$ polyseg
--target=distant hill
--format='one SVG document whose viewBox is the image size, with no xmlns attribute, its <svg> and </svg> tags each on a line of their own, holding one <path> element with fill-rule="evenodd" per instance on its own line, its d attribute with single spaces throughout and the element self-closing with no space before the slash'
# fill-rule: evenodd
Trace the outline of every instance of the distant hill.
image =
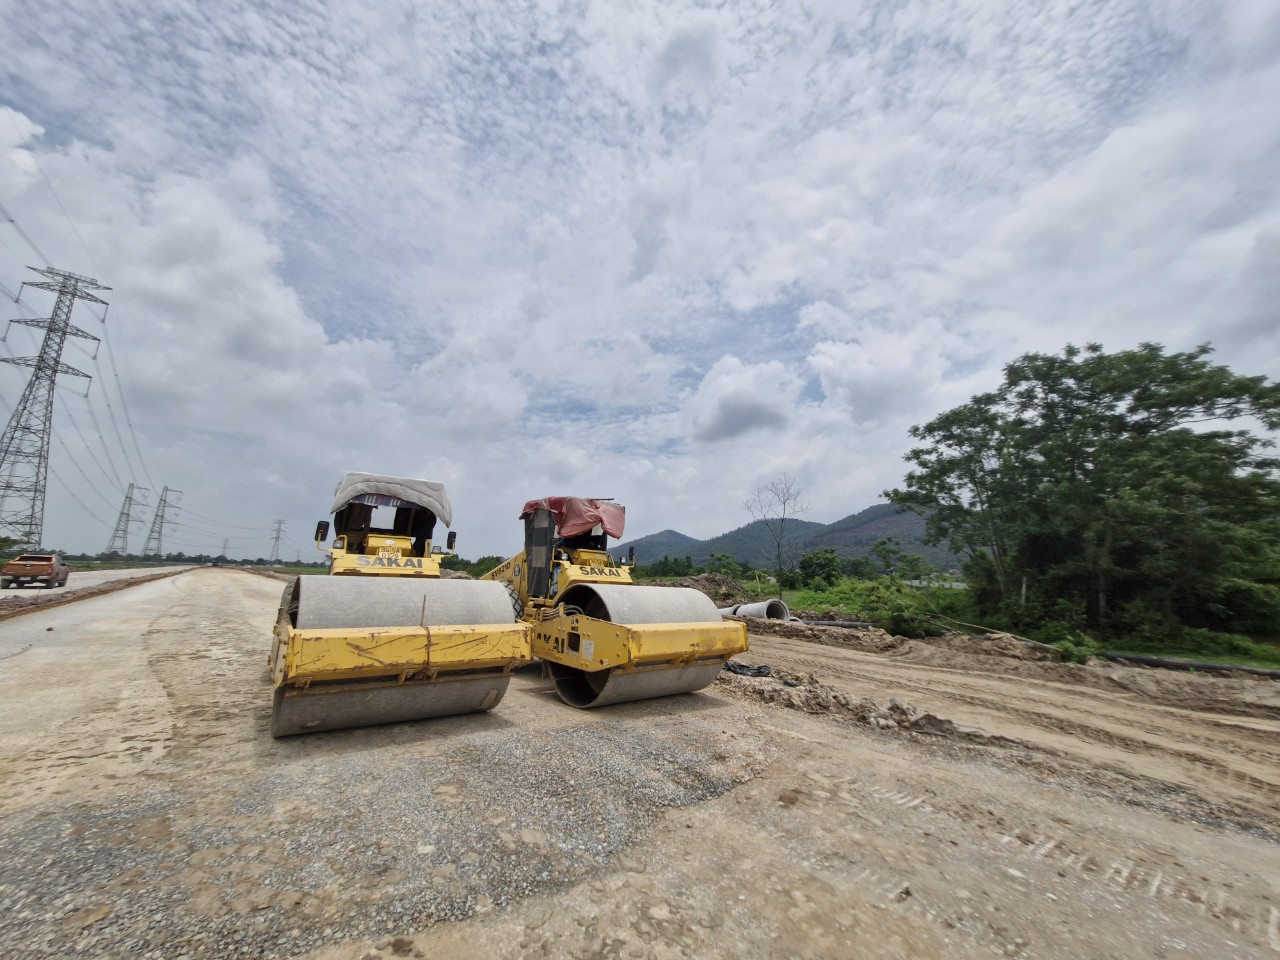
<svg viewBox="0 0 1280 960">
<path fill-rule="evenodd" d="M 834 548 L 840 557 L 869 555 L 871 544 L 884 537 L 893 537 L 900 541 L 904 551 L 921 555 L 931 564 L 942 569 L 960 566 L 961 562 L 945 545 L 925 545 L 925 519 L 915 514 L 899 510 L 893 504 L 876 504 L 830 525 L 810 537 L 806 546 L 807 550 Z"/>
<path fill-rule="evenodd" d="M 666 530 L 613 547 L 610 551 L 614 556 L 626 556 L 629 546 L 636 545 L 637 563 L 648 563 L 660 559 L 664 556 L 683 558 L 689 556 L 701 546 L 702 542 L 673 530 Z"/>
<path fill-rule="evenodd" d="M 698 548 L 690 554 L 696 563 L 704 564 L 716 554 L 727 554 L 736 561 L 749 563 L 753 568 L 768 569 L 775 567 L 776 543 L 763 521 L 755 521 L 744 526 L 702 542 Z M 812 536 L 826 528 L 823 524 L 797 519 L 788 519 L 785 525 L 784 557 L 796 559 L 808 549 L 807 544 Z"/>
<path fill-rule="evenodd" d="M 960 561 L 944 547 L 924 545 L 925 524 L 922 517 L 902 511 L 890 504 L 876 504 L 830 525 L 790 518 L 786 525 L 786 549 L 793 560 L 808 551 L 831 548 L 841 557 L 868 556 L 872 543 L 883 537 L 896 537 L 904 551 L 920 554 L 932 564 L 943 569 L 959 566 Z M 704 565 L 715 554 L 726 554 L 736 561 L 747 563 L 758 569 L 770 569 L 775 563 L 775 544 L 765 524 L 756 521 L 702 542 L 670 529 L 611 547 L 613 556 L 624 556 L 631 547 L 635 547 L 637 563 L 652 563 L 665 556 L 676 558 L 690 557 L 697 565 Z"/>
</svg>

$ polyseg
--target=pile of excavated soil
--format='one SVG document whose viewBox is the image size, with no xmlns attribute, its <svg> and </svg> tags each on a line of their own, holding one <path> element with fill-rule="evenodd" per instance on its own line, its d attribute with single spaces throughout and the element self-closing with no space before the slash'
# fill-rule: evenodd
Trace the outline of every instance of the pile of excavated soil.
<svg viewBox="0 0 1280 960">
<path fill-rule="evenodd" d="M 1242 672 L 1220 675 L 1149 668 L 1134 664 L 1094 661 L 1086 665 L 1055 661 L 1045 656 L 1039 646 L 1000 634 L 972 637 L 956 634 L 920 640 L 891 635 L 877 628 L 838 628 L 790 622 L 747 619 L 750 635 L 770 635 L 890 657 L 899 661 L 968 672 L 1018 677 L 1116 692 L 1129 692 L 1159 705 L 1253 717 L 1280 718 L 1280 681 Z"/>
<path fill-rule="evenodd" d="M 1280 718 L 1280 682 L 1267 677 L 1241 672 L 1219 675 L 1152 668 L 1120 663 L 1093 661 L 1086 665 L 1025 660 L 1007 657 L 967 653 L 922 641 L 910 640 L 888 654 L 893 658 L 926 666 L 987 673 L 1082 686 L 1100 690 L 1131 692 L 1153 703 L 1185 709 L 1209 711 L 1241 716 Z"/>
<path fill-rule="evenodd" d="M 717 688 L 722 692 L 744 699 L 749 699 L 806 713 L 827 715 L 884 730 L 894 729 L 920 733 L 957 736 L 961 733 L 952 722 L 892 697 L 885 706 L 870 698 L 853 698 L 823 683 L 812 673 L 804 676 L 774 669 L 771 676 L 760 677 L 742 676 L 725 671 L 717 679 Z"/>
<path fill-rule="evenodd" d="M 828 608 L 824 610 L 795 609 L 791 611 L 793 617 L 807 621 L 848 621 L 847 616 L 839 611 L 832 608 Z"/>
<path fill-rule="evenodd" d="M 911 641 L 905 638 L 892 635 L 876 627 L 855 627 L 845 628 L 806 624 L 800 622 L 746 618 L 749 633 L 767 634 L 804 640 L 829 646 L 835 646 L 872 653 L 882 653 L 895 650 Z"/>
<path fill-rule="evenodd" d="M 1006 633 L 991 633 L 975 636 L 950 632 L 940 637 L 928 638 L 925 642 L 937 647 L 967 653 L 989 656 L 999 656 L 1031 661 L 1061 662 L 1064 658 L 1061 650 L 1048 645 L 1024 640 Z"/>
<path fill-rule="evenodd" d="M 710 598 L 718 608 L 752 601 L 752 597 L 738 581 L 727 575 L 715 573 L 707 573 L 669 581 L 669 586 L 686 587 L 700 591 Z"/>
<path fill-rule="evenodd" d="M 912 644 L 923 645 L 943 651 L 987 657 L 1000 657 L 1033 662 L 1062 662 L 1062 652 L 1051 646 L 1023 640 L 1005 633 L 995 633 L 973 636 L 952 632 L 939 637 L 914 641 L 904 637 L 892 635 L 877 627 L 850 624 L 847 628 L 787 621 L 768 621 L 748 618 L 750 632 L 800 639 L 831 646 L 839 646 L 867 652 L 879 653 L 902 650 Z M 829 618 L 840 619 L 838 615 Z"/>
</svg>

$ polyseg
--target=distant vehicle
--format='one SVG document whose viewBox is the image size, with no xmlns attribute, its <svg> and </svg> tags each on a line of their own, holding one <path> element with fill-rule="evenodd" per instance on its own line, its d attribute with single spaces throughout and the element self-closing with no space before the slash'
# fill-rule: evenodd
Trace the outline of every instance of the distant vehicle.
<svg viewBox="0 0 1280 960">
<path fill-rule="evenodd" d="M 0 573 L 0 589 L 6 589 L 12 586 L 24 586 L 28 584 L 41 584 L 47 588 L 66 585 L 69 575 L 69 569 L 61 556 L 56 554 L 23 554 L 5 564 Z"/>
</svg>

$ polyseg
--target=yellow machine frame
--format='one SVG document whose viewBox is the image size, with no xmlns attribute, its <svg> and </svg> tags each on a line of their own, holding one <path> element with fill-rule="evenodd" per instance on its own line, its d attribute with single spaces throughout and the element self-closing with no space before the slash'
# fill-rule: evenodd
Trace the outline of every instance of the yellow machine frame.
<svg viewBox="0 0 1280 960">
<path fill-rule="evenodd" d="M 413 538 L 371 530 L 366 540 L 365 550 L 348 552 L 346 536 L 336 537 L 332 545 L 327 547 L 322 544 L 328 533 L 328 522 L 323 520 L 317 530 L 316 545 L 318 550 L 330 556 L 330 575 L 397 576 L 439 578 L 441 574 L 441 560 L 453 554 L 454 532 L 449 533 L 448 547 L 444 552 L 434 552 L 429 540 L 424 555 L 420 557 L 413 556 Z"/>
<path fill-rule="evenodd" d="M 723 661 L 747 649 L 746 627 L 740 622 L 705 623 L 701 622 L 647 623 L 639 625 L 620 624 L 567 611 L 561 598 L 582 584 L 634 585 L 629 567 L 617 563 L 604 551 L 574 550 L 569 560 L 555 559 L 551 578 L 554 594 L 550 599 L 527 597 L 527 579 L 520 578 L 526 589 L 519 592 L 526 622 L 531 623 L 533 656 L 588 672 L 616 668 L 625 671 L 658 667 L 666 668 Z M 501 580 L 520 590 L 510 574 L 527 563 L 523 552 L 481 578 Z"/>
<path fill-rule="evenodd" d="M 548 665 L 553 676 L 564 676 L 564 668 L 587 675 L 625 676 L 631 674 L 690 668 L 711 668 L 686 672 L 706 678 L 727 659 L 749 649 L 745 624 L 718 619 L 664 622 L 649 615 L 640 623 L 615 622 L 588 614 L 577 605 L 595 596 L 594 587 L 643 591 L 651 613 L 662 609 L 664 597 L 677 598 L 676 590 L 635 585 L 628 565 L 615 561 L 604 549 L 561 549 L 545 545 L 528 547 L 481 578 L 505 583 L 519 599 L 523 618 L 532 628 L 532 654 Z M 530 571 L 529 549 L 539 556 L 544 550 L 549 568 L 544 590 L 540 588 L 541 575 Z M 710 680 L 697 680 L 696 690 Z M 617 702 L 606 695 L 599 702 Z M 660 692 L 679 692 L 678 686 Z"/>
<path fill-rule="evenodd" d="M 339 534 L 329 548 L 324 545 L 331 524 L 321 520 L 315 531 L 316 548 L 330 556 L 330 576 L 295 579 L 284 591 L 269 664 L 275 694 L 271 733 L 276 736 L 491 709 L 503 698 L 512 670 L 532 660 L 528 625 L 518 619 L 506 591 L 469 580 L 441 580 L 441 561 L 453 551 L 456 534 L 449 532 L 446 551 L 432 551 L 428 526 L 406 535 L 414 514 L 397 514 L 396 531 L 372 528 L 370 511 L 346 528 L 355 537 Z M 364 549 L 347 550 L 353 539 Z"/>
</svg>

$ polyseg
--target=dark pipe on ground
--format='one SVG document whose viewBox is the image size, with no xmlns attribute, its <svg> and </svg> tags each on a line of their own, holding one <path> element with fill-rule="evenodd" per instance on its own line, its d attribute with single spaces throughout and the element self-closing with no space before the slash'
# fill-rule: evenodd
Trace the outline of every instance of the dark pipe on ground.
<svg viewBox="0 0 1280 960">
<path fill-rule="evenodd" d="M 1280 670 L 1225 664 L 1127 654 L 1103 651 L 1098 656 L 1111 661 L 1126 662 L 1155 667 L 1214 673 L 1239 671 L 1280 680 Z"/>
</svg>

